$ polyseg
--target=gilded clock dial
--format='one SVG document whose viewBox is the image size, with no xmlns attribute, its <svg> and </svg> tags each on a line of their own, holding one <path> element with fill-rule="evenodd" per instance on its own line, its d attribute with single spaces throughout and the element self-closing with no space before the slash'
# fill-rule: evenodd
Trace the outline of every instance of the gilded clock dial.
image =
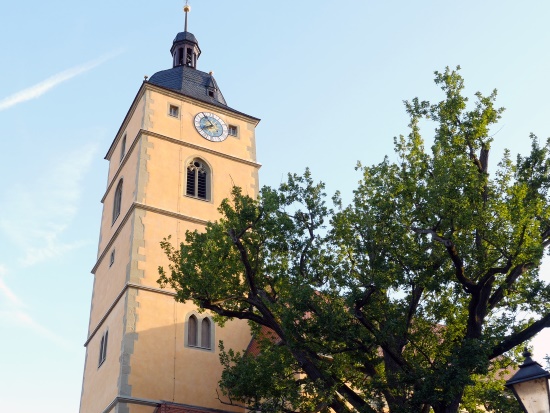
<svg viewBox="0 0 550 413">
<path fill-rule="evenodd" d="M 206 112 L 200 112 L 195 116 L 194 121 L 195 127 L 199 134 L 209 141 L 215 142 L 219 142 L 223 141 L 227 138 L 228 134 L 228 128 L 224 121 L 218 116 L 212 113 Z"/>
</svg>

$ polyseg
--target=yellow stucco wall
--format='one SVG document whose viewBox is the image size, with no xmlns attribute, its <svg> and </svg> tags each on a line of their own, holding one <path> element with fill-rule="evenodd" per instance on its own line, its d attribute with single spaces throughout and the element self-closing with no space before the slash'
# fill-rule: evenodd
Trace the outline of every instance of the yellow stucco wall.
<svg viewBox="0 0 550 413">
<path fill-rule="evenodd" d="M 186 347 L 184 338 L 185 324 L 188 314 L 196 310 L 192 303 L 176 303 L 171 296 L 161 296 L 157 293 L 140 291 L 137 298 L 138 312 L 137 336 L 131 361 L 131 373 L 128 383 L 132 388 L 132 393 L 148 399 L 158 399 L 212 408 L 224 408 L 217 399 L 216 389 L 221 373 L 221 367 L 219 363 L 217 343 L 222 339 L 227 347 L 238 349 L 244 349 L 249 344 L 248 325 L 240 321 L 229 322 L 223 329 L 215 325 L 213 352 L 198 348 Z"/>
<path fill-rule="evenodd" d="M 159 265 L 167 265 L 167 260 L 160 246 L 160 240 L 171 234 L 174 245 L 182 241 L 186 230 L 201 230 L 204 222 L 218 218 L 217 208 L 222 200 L 230 195 L 232 185 L 241 186 L 245 193 L 255 197 L 258 192 L 258 168 L 255 152 L 255 119 L 205 104 L 145 83 L 142 87 L 107 155 L 109 166 L 107 189 L 102 201 L 104 205 L 97 262 L 93 270 L 95 275 L 81 406 L 81 413 L 101 413 L 118 395 L 152 400 L 162 400 L 231 411 L 216 399 L 216 388 L 221 372 L 218 355 L 218 341 L 223 340 L 227 348 L 243 350 L 251 340 L 248 325 L 241 321 L 230 322 L 222 329 L 215 325 L 215 341 L 212 352 L 185 346 L 185 325 L 187 317 L 197 308 L 191 303 L 176 303 L 169 291 L 160 291 L 157 282 Z M 211 168 L 211 197 L 207 201 L 185 196 L 186 164 L 196 157 L 201 158 Z M 193 121 L 195 114 L 203 111 L 215 113 L 227 123 L 238 127 L 238 137 L 229 136 L 224 142 L 209 142 L 196 132 Z M 121 213 L 113 225 L 112 214 L 115 188 L 119 179 L 124 179 Z M 98 370 L 97 363 L 101 333 L 109 328 L 108 358 Z M 115 407 L 119 413 L 143 413 L 152 411 L 151 407 L 128 404 Z M 125 134 L 127 155 L 120 162 L 121 140 Z M 180 117 L 169 116 L 169 104 L 180 107 Z M 113 309 L 113 303 L 121 291 L 126 291 Z M 110 265 L 110 253 L 115 250 L 115 261 Z"/>
<path fill-rule="evenodd" d="M 105 256 L 100 262 L 94 280 L 94 287 L 92 299 L 92 304 L 90 316 L 89 333 L 96 327 L 116 298 L 122 292 L 127 280 L 125 274 L 127 274 L 130 257 L 131 238 L 133 233 L 131 225 L 124 225 L 107 250 Z M 110 264 L 110 256 L 113 250 L 115 253 L 113 265 Z M 130 220 L 131 223 L 133 217 Z"/>
<path fill-rule="evenodd" d="M 83 382 L 83 391 L 81 401 L 81 412 L 102 412 L 107 405 L 112 402 L 115 397 L 118 393 L 118 381 L 120 368 L 119 357 L 120 348 L 124 332 L 123 323 L 124 315 L 126 310 L 125 305 L 125 300 L 121 299 L 110 314 L 108 322 L 104 323 L 95 335 L 91 339 L 86 348 L 86 353 L 85 368 Z M 99 355 L 101 338 L 108 330 L 108 341 L 107 354 L 104 362 L 99 366 Z"/>
<path fill-rule="evenodd" d="M 140 93 L 135 103 L 131 108 L 128 118 L 123 123 L 121 129 L 114 141 L 113 147 L 108 155 L 109 161 L 109 165 L 107 182 L 110 183 L 119 169 L 121 162 L 122 139 L 125 135 L 126 137 L 125 153 L 128 154 L 130 149 L 140 130 L 144 126 L 145 120 L 144 115 L 145 103 L 145 94 Z"/>
</svg>

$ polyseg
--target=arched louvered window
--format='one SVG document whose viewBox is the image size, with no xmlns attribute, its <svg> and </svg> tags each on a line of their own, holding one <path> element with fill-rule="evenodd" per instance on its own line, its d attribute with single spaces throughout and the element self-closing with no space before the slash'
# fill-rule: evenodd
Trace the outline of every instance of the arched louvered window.
<svg viewBox="0 0 550 413">
<path fill-rule="evenodd" d="M 205 200 L 210 200 L 210 170 L 204 161 L 196 158 L 191 161 L 187 166 L 186 195 Z"/>
<path fill-rule="evenodd" d="M 212 345 L 211 344 L 211 328 L 212 324 L 209 318 L 205 317 L 201 322 L 201 347 L 207 349 L 211 349 Z"/>
<path fill-rule="evenodd" d="M 187 331 L 188 337 L 188 346 L 197 347 L 198 345 L 198 321 L 196 317 L 197 316 L 191 315 L 188 320 L 188 327 Z"/>
<path fill-rule="evenodd" d="M 121 179 L 118 184 L 115 191 L 113 207 L 113 213 L 112 222 L 114 225 L 114 223 L 120 214 L 121 210 L 122 191 L 123 187 L 123 180 Z"/>
</svg>

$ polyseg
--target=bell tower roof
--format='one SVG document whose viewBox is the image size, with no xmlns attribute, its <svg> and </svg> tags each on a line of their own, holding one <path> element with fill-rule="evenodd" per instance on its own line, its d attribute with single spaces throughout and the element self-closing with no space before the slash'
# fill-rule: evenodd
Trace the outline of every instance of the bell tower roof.
<svg viewBox="0 0 550 413">
<path fill-rule="evenodd" d="M 177 34 L 173 41 L 170 51 L 173 61 L 173 68 L 158 72 L 151 76 L 148 82 L 165 88 L 170 89 L 199 100 L 219 106 L 227 107 L 227 104 L 213 76 L 213 72 L 207 73 L 197 70 L 197 62 L 201 54 L 201 50 L 195 35 L 188 31 L 188 14 L 191 9 L 187 3 L 183 9 L 185 13 L 185 26 L 184 31 Z"/>
<path fill-rule="evenodd" d="M 181 42 L 188 42 L 196 44 L 198 47 L 198 42 L 195 36 L 191 33 L 187 31 L 185 31 L 177 34 L 176 38 L 174 39 L 173 44 L 174 45 Z"/>
<path fill-rule="evenodd" d="M 194 34 L 188 31 L 188 14 L 191 8 L 187 3 L 184 8 L 185 16 L 185 27 L 183 32 L 179 32 L 174 39 L 170 50 L 173 60 L 172 68 L 157 72 L 147 79 L 146 83 L 179 93 L 190 98 L 216 106 L 256 119 L 256 118 L 229 107 L 215 79 L 212 71 L 208 72 L 204 72 L 197 69 L 197 62 L 201 52 L 197 39 Z"/>
</svg>

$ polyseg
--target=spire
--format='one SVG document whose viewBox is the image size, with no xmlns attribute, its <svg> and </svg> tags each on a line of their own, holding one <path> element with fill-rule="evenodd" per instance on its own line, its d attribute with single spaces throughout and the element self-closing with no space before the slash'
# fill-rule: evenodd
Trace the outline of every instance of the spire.
<svg viewBox="0 0 550 413">
<path fill-rule="evenodd" d="M 207 102 L 219 106 L 228 107 L 220 89 L 213 76 L 213 72 L 208 73 L 197 70 L 197 62 L 200 56 L 201 52 L 198 41 L 194 35 L 188 31 L 188 14 L 191 8 L 186 0 L 183 10 L 185 14 L 185 31 L 178 33 L 173 41 L 170 51 L 173 59 L 173 64 L 172 68 L 158 72 L 149 78 L 147 83 L 160 86 L 183 94 L 199 101 Z"/>
<path fill-rule="evenodd" d="M 193 34 L 187 31 L 188 29 L 188 14 L 191 9 L 187 0 L 183 9 L 185 16 L 185 23 L 184 32 L 180 32 L 175 38 L 171 49 L 171 53 L 173 57 L 173 67 L 180 66 L 185 66 L 193 68 L 196 68 L 197 61 L 201 53 L 197 40 Z"/>
<path fill-rule="evenodd" d="M 188 30 L 188 13 L 190 12 L 191 8 L 188 4 L 188 0 L 186 0 L 186 3 L 183 9 L 185 13 L 185 24 L 184 31 L 187 32 Z"/>
</svg>

